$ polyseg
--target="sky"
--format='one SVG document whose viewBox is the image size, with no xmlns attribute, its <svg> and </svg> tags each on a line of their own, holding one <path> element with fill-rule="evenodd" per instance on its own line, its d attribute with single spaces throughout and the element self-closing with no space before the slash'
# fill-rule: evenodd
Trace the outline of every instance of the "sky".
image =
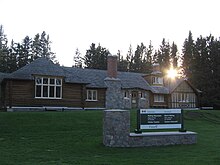
<svg viewBox="0 0 220 165">
<path fill-rule="evenodd" d="M 178 45 L 179 52 L 181 52 L 183 43 L 188 36 L 190 29 L 195 39 L 201 35 L 205 37 L 212 33 L 216 38 L 220 37 L 220 25 L 219 12 L 220 0 L 0 0 L 0 25 L 3 25 L 4 33 L 6 34 L 9 41 L 21 42 L 27 36 L 34 38 L 35 35 L 44 31 L 50 36 L 52 52 L 56 53 L 57 59 L 61 65 L 68 66 L 73 66 L 73 58 L 77 47 L 83 56 L 92 43 L 99 44 L 109 50 L 112 55 L 116 54 L 120 50 L 122 54 L 126 55 L 130 44 L 134 51 L 137 45 L 143 42 L 147 47 L 151 41 L 156 50 L 164 38 L 170 43 L 174 42 Z"/>
</svg>

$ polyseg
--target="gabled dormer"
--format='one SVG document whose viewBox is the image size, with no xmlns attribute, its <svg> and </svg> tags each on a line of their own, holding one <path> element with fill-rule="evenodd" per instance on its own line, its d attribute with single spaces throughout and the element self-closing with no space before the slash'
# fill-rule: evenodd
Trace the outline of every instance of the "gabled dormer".
<svg viewBox="0 0 220 165">
<path fill-rule="evenodd" d="M 162 73 L 160 69 L 160 65 L 158 63 L 154 63 L 156 64 L 153 64 L 153 70 L 150 74 L 145 76 L 144 78 L 146 79 L 151 86 L 164 86 L 164 81 Z"/>
</svg>

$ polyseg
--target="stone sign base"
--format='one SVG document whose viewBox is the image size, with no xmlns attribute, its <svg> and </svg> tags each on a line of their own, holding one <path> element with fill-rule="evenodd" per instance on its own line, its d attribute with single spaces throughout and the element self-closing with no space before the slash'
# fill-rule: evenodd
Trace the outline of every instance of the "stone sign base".
<svg viewBox="0 0 220 165">
<path fill-rule="evenodd" d="M 161 146 L 173 145 L 188 144 L 195 144 L 197 141 L 197 133 L 188 131 L 186 132 L 151 132 L 138 134 L 132 133 L 130 133 L 130 112 L 126 110 L 105 110 L 104 112 L 103 127 L 103 143 L 105 146 L 112 147 L 140 147 Z"/>
</svg>

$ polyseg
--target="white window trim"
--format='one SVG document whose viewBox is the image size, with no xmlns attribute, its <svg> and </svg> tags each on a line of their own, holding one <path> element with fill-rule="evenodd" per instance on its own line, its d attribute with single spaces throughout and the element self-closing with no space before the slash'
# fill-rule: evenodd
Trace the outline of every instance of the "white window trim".
<svg viewBox="0 0 220 165">
<path fill-rule="evenodd" d="M 130 99 L 129 96 L 129 94 L 130 96 L 129 91 L 124 91 L 124 99 Z"/>
<path fill-rule="evenodd" d="M 152 83 L 154 84 L 158 84 L 156 85 L 160 84 L 158 85 L 163 85 L 163 79 L 164 78 L 155 76 L 153 77 L 152 78 Z"/>
<path fill-rule="evenodd" d="M 40 99 L 62 99 L 62 78 L 51 77 L 47 77 L 37 76 L 35 78 L 35 98 Z M 43 87 L 46 86 L 48 87 L 48 96 L 46 97 L 43 96 Z M 36 95 L 37 93 L 37 86 L 41 86 L 41 97 L 37 97 Z M 54 87 L 54 97 L 50 97 L 50 88 L 51 86 Z M 56 97 L 56 87 L 60 87 L 60 97 Z M 60 85 L 56 84 L 56 80 L 58 79 L 61 80 L 61 84 Z M 43 79 L 48 79 L 48 83 L 47 84 L 43 84 Z M 37 79 L 40 78 L 41 80 L 41 84 L 37 84 Z M 50 79 L 54 79 L 54 84 L 50 84 L 49 81 L 50 83 Z"/>
<path fill-rule="evenodd" d="M 96 90 L 92 90 L 88 89 L 87 92 L 87 96 L 86 101 L 95 101 L 93 102 L 98 101 L 98 91 Z M 89 99 L 88 96 L 90 90 L 92 95 L 91 97 L 92 99 Z M 94 98 L 93 95 L 94 93 L 92 92 L 95 92 L 95 98 L 97 99 L 93 99 Z"/>
<path fill-rule="evenodd" d="M 146 92 L 142 92 L 144 91 L 140 92 L 140 97 L 142 100 L 146 99 Z"/>
<path fill-rule="evenodd" d="M 164 103 L 165 101 L 164 95 L 157 94 L 155 95 L 154 96 L 154 102 L 159 103 Z"/>
</svg>

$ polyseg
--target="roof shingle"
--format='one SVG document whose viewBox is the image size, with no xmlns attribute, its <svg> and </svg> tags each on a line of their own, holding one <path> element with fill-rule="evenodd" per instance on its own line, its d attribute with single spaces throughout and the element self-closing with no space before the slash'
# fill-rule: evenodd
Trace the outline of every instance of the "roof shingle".
<svg viewBox="0 0 220 165">
<path fill-rule="evenodd" d="M 58 76 L 63 77 L 65 82 L 68 83 L 78 83 L 87 84 L 87 87 L 96 88 L 107 88 L 106 84 L 105 83 L 105 78 L 107 78 L 107 70 L 89 69 L 78 68 L 68 67 L 62 67 L 53 63 L 53 62 L 44 58 L 40 58 L 5 77 L 12 79 L 22 79 L 33 80 L 35 75 L 50 76 Z M 148 90 L 154 93 L 166 94 L 170 93 L 166 87 L 160 87 L 150 86 L 148 82 L 143 78 L 144 74 L 139 73 L 127 72 L 118 72 L 118 79 L 120 79 L 122 88 L 127 89 L 133 89 L 137 88 L 139 89 Z"/>
</svg>

